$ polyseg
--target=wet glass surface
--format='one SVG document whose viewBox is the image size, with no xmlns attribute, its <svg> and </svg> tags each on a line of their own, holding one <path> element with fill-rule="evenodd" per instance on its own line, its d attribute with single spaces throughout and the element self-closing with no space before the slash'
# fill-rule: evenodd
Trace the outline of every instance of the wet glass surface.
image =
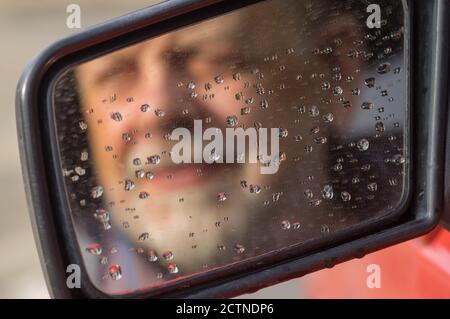
<svg viewBox="0 0 450 319">
<path fill-rule="evenodd" d="M 63 75 L 56 85 L 54 101 L 62 168 L 74 225 L 86 268 L 93 283 L 105 293 L 122 293 L 146 287 L 153 287 L 190 275 L 215 269 L 285 247 L 324 237 L 365 222 L 379 220 L 395 211 L 405 198 L 408 161 L 406 150 L 407 94 L 404 11 L 401 1 L 381 1 L 381 28 L 368 29 L 365 1 L 327 1 L 269 0 L 158 37 L 80 65 Z M 225 155 L 210 149 L 204 152 L 207 162 L 177 164 L 173 162 L 174 128 L 185 128 L 195 135 L 195 120 L 201 120 L 203 131 L 209 128 L 225 132 L 227 128 L 253 128 L 260 133 L 262 128 L 276 128 L 279 145 L 275 174 L 261 174 L 261 167 L 268 166 L 268 162 L 249 163 L 251 148 L 235 152 L 234 163 L 225 163 Z M 224 133 L 223 145 L 228 143 Z M 201 150 L 209 143 L 204 141 Z"/>
</svg>

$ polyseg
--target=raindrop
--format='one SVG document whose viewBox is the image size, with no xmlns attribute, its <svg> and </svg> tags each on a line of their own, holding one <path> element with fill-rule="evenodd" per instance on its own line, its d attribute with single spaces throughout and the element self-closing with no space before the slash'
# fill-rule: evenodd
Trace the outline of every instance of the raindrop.
<svg viewBox="0 0 450 319">
<path fill-rule="evenodd" d="M 333 90 L 333 94 L 334 96 L 338 96 L 343 94 L 343 89 L 339 86 L 335 87 Z"/>
<path fill-rule="evenodd" d="M 333 122 L 334 120 L 334 115 L 332 113 L 328 113 L 323 116 L 323 121 L 328 124 Z"/>
<path fill-rule="evenodd" d="M 87 130 L 87 126 L 88 127 L 86 123 L 84 121 L 80 121 L 79 124 L 80 129 L 83 131 Z"/>
<path fill-rule="evenodd" d="M 101 222 L 105 230 L 107 230 L 111 228 L 110 220 L 110 216 L 108 212 L 106 210 L 102 209 L 97 209 L 95 214 L 94 215 L 94 216 L 97 220 Z"/>
<path fill-rule="evenodd" d="M 140 241 L 144 241 L 148 239 L 149 237 L 149 233 L 147 232 L 142 233 L 140 236 L 139 234 L 138 240 Z"/>
<path fill-rule="evenodd" d="M 320 112 L 319 113 L 319 108 L 317 106 L 313 105 L 314 106 L 311 106 L 309 110 L 309 114 L 311 117 L 315 117 L 319 116 Z"/>
<path fill-rule="evenodd" d="M 149 164 L 158 165 L 161 161 L 161 157 L 158 155 L 153 155 L 149 157 L 148 156 L 147 160 Z"/>
<path fill-rule="evenodd" d="M 147 192 L 144 191 L 139 193 L 139 198 L 142 199 L 148 199 L 150 196 L 151 195 Z"/>
<path fill-rule="evenodd" d="M 312 199 L 314 196 L 313 192 L 309 189 L 306 189 L 304 192 L 304 196 L 309 199 Z"/>
<path fill-rule="evenodd" d="M 324 224 L 322 225 L 321 226 L 321 233 L 329 233 L 330 231 L 330 229 L 328 225 Z"/>
<path fill-rule="evenodd" d="M 288 135 L 288 130 L 284 128 L 279 128 L 279 137 L 282 138 L 286 138 Z"/>
<path fill-rule="evenodd" d="M 366 86 L 370 88 L 373 88 L 376 84 L 376 79 L 372 77 L 371 78 L 367 78 L 364 83 L 365 83 Z"/>
<path fill-rule="evenodd" d="M 289 230 L 291 227 L 291 225 L 289 221 L 287 220 L 283 220 L 281 223 L 281 228 L 284 230 Z"/>
<path fill-rule="evenodd" d="M 95 199 L 100 198 L 102 196 L 103 192 L 104 191 L 103 186 L 99 185 L 99 186 L 94 187 L 91 189 L 91 193 L 90 193 L 92 198 Z"/>
<path fill-rule="evenodd" d="M 377 72 L 380 74 L 385 74 L 390 72 L 391 70 L 391 64 L 387 62 L 385 63 L 380 64 L 377 68 Z"/>
<path fill-rule="evenodd" d="M 112 265 L 109 269 L 109 273 L 110 277 L 114 280 L 118 280 L 122 278 L 122 271 L 120 266 L 116 264 L 114 265 Z"/>
<path fill-rule="evenodd" d="M 379 132 L 380 132 L 380 133 L 385 131 L 385 126 L 383 122 L 377 122 L 375 126 L 376 131 Z"/>
<path fill-rule="evenodd" d="M 214 79 L 217 84 L 221 84 L 225 81 L 224 80 L 223 76 L 219 75 L 214 78 Z"/>
<path fill-rule="evenodd" d="M 260 105 L 260 106 L 262 109 L 266 109 L 270 106 L 269 105 L 268 101 L 264 99 L 265 100 L 261 100 Z"/>
<path fill-rule="evenodd" d="M 142 104 L 140 108 L 142 112 L 148 112 L 150 110 L 150 106 L 147 104 Z"/>
<path fill-rule="evenodd" d="M 329 200 L 333 199 L 334 195 L 333 188 L 331 185 L 325 185 L 321 193 L 323 198 L 327 200 Z"/>
<path fill-rule="evenodd" d="M 370 110 L 374 108 L 375 107 L 374 103 L 370 102 L 363 102 L 361 106 L 362 109 L 366 110 Z"/>
<path fill-rule="evenodd" d="M 219 202 L 224 202 L 227 198 L 227 194 L 224 192 L 220 192 L 219 194 L 218 192 L 217 198 Z"/>
<path fill-rule="evenodd" d="M 239 244 L 235 244 L 234 249 L 238 254 L 240 254 L 244 252 L 245 251 L 245 247 L 243 245 Z"/>
<path fill-rule="evenodd" d="M 250 185 L 250 188 L 249 186 L 250 193 L 257 194 L 259 194 L 261 191 L 261 187 L 257 185 Z"/>
<path fill-rule="evenodd" d="M 194 90 L 196 87 L 195 83 L 192 81 L 187 84 L 187 88 L 191 90 Z"/>
<path fill-rule="evenodd" d="M 378 188 L 378 187 L 377 183 L 374 182 L 369 184 L 368 185 L 367 187 L 370 192 L 376 192 Z"/>
<path fill-rule="evenodd" d="M 86 247 L 86 250 L 89 254 L 94 255 L 100 255 L 102 252 L 102 248 L 100 244 L 91 244 Z"/>
<path fill-rule="evenodd" d="M 140 178 L 140 179 L 145 177 L 145 171 L 142 169 L 138 170 L 136 170 L 135 173 L 136 178 Z"/>
<path fill-rule="evenodd" d="M 111 114 L 111 117 L 113 120 L 118 122 L 123 120 L 123 118 L 122 114 L 118 112 L 115 112 Z"/>
<path fill-rule="evenodd" d="M 405 163 L 405 158 L 400 154 L 396 154 L 398 155 L 394 155 L 392 159 L 392 162 L 397 165 L 400 165 Z"/>
<path fill-rule="evenodd" d="M 85 175 L 86 171 L 84 168 L 77 166 L 74 170 L 76 174 L 79 174 L 77 175 L 81 176 Z"/>
<path fill-rule="evenodd" d="M 152 262 L 156 262 L 158 259 L 157 252 L 155 250 L 151 249 L 149 249 L 147 253 L 148 257 L 147 256 L 148 261 Z"/>
<path fill-rule="evenodd" d="M 369 148 L 370 143 L 369 142 L 367 139 L 360 139 L 362 140 L 358 141 L 357 146 L 358 150 L 363 151 L 367 151 Z"/>
<path fill-rule="evenodd" d="M 133 165 L 138 166 L 142 165 L 141 164 L 141 160 L 139 158 L 135 158 L 134 160 L 133 158 Z"/>
<path fill-rule="evenodd" d="M 154 111 L 156 116 L 159 117 L 163 117 L 165 116 L 165 112 L 160 109 L 157 109 Z"/>
<path fill-rule="evenodd" d="M 321 89 L 325 91 L 326 90 L 330 89 L 331 86 L 329 82 L 328 81 L 324 81 L 321 85 Z"/>
<path fill-rule="evenodd" d="M 226 122 L 228 126 L 233 127 L 237 126 L 238 122 L 238 118 L 235 116 L 229 116 L 226 118 Z"/>
<path fill-rule="evenodd" d="M 179 272 L 179 270 L 176 264 L 169 264 L 168 267 L 168 272 L 171 274 L 175 274 Z"/>
<path fill-rule="evenodd" d="M 126 191 L 130 191 L 135 188 L 135 183 L 132 181 L 128 179 L 126 180 L 125 181 L 124 186 L 124 190 Z"/>
<path fill-rule="evenodd" d="M 341 199 L 345 202 L 347 202 L 351 200 L 351 194 L 349 192 L 345 191 L 344 191 L 342 192 L 341 193 Z"/>
<path fill-rule="evenodd" d="M 173 259 L 174 257 L 174 255 L 172 251 L 164 251 L 162 254 L 163 258 L 168 261 Z"/>
</svg>

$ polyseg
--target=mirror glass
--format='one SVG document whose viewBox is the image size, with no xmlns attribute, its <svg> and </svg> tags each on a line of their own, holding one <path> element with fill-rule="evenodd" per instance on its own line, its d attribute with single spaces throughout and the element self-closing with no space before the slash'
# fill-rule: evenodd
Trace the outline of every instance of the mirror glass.
<svg viewBox="0 0 450 319">
<path fill-rule="evenodd" d="M 326 243 L 350 231 L 369 231 L 373 225 L 398 213 L 407 196 L 408 166 L 408 73 L 406 47 L 409 34 L 404 4 L 401 0 L 378 1 L 379 7 L 371 8 L 365 0 L 268 0 L 156 37 L 77 65 L 60 76 L 55 84 L 53 99 L 62 172 L 77 240 L 87 274 L 96 287 L 107 294 L 123 294 L 138 290 L 176 284 L 202 274 L 209 274 L 277 252 L 281 253 L 313 243 Z"/>
</svg>

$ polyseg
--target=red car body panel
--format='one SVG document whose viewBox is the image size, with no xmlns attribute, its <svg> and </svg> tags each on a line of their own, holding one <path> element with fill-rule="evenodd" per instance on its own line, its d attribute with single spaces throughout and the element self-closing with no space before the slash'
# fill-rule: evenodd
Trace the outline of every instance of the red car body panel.
<svg viewBox="0 0 450 319">
<path fill-rule="evenodd" d="M 391 247 L 369 255 L 362 259 L 353 260 L 339 265 L 332 269 L 323 270 L 305 277 L 306 281 L 306 296 L 312 298 L 450 298 L 450 233 L 441 227 L 426 236 Z M 370 264 L 380 265 L 380 288 L 369 288 L 367 284 L 367 278 L 372 274 L 367 270 Z"/>
</svg>

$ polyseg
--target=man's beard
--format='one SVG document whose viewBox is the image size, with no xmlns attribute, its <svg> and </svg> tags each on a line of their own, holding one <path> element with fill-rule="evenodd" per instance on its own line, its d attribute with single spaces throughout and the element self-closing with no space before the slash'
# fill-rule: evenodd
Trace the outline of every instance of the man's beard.
<svg viewBox="0 0 450 319">
<path fill-rule="evenodd" d="M 133 179 L 135 183 L 133 191 L 124 191 L 124 184 L 110 193 L 110 199 L 116 201 L 111 210 L 113 220 L 117 227 L 122 227 L 128 238 L 130 247 L 142 251 L 143 257 L 152 249 L 157 254 L 158 260 L 154 262 L 164 266 L 173 263 L 177 265 L 180 273 L 189 274 L 221 266 L 224 260 L 231 262 L 236 259 L 235 245 L 242 247 L 246 244 L 241 242 L 252 214 L 248 207 L 255 207 L 253 201 L 262 201 L 240 185 L 242 180 L 251 180 L 259 169 L 258 165 L 245 165 L 215 164 L 214 168 L 205 170 L 205 165 L 199 165 L 199 169 L 191 168 L 200 176 L 190 185 L 177 186 L 177 174 L 175 173 L 172 179 L 163 183 L 173 183 L 173 188 L 157 189 L 157 178 L 167 179 L 167 176 L 158 176 L 157 165 L 141 165 L 146 172 L 155 169 L 155 180 Z M 132 158 L 142 154 L 144 148 L 136 146 L 131 148 L 123 171 L 128 176 L 137 169 L 132 163 Z M 162 167 L 169 166 L 164 172 L 171 172 L 170 165 L 165 165 L 170 159 L 166 158 L 160 162 Z M 149 199 L 141 199 L 138 194 L 145 190 L 150 194 Z M 166 260 L 163 256 L 163 252 L 173 252 L 173 258 Z"/>
</svg>

